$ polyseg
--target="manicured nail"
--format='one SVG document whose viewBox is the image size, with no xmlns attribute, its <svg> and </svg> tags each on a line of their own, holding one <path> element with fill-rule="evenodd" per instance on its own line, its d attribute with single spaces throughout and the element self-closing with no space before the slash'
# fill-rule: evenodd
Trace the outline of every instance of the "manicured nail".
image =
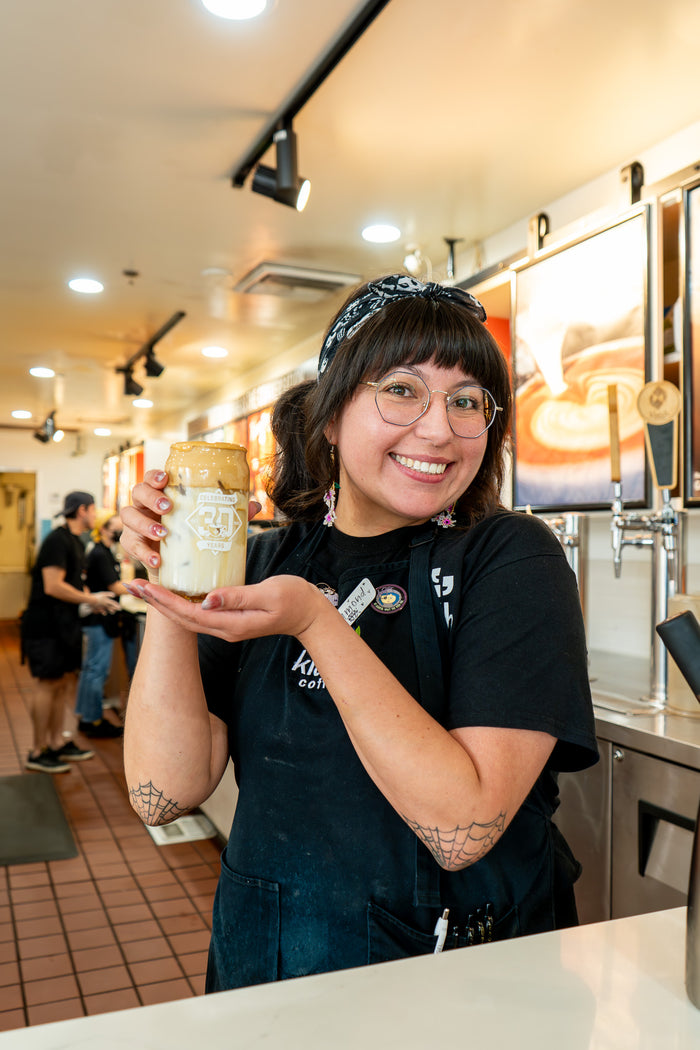
<svg viewBox="0 0 700 1050">
<path fill-rule="evenodd" d="M 202 609 L 207 610 L 212 610 L 220 608 L 223 606 L 223 598 L 219 595 L 216 594 L 212 595 L 208 595 L 202 603 Z"/>
<path fill-rule="evenodd" d="M 144 586 L 137 581 L 131 581 L 133 582 L 125 584 L 125 585 L 130 593 L 134 596 L 142 599 L 145 595 Z"/>
<path fill-rule="evenodd" d="M 170 509 L 171 505 L 170 501 L 166 498 L 160 498 L 157 503 L 157 509 L 162 512 L 168 511 Z"/>
<path fill-rule="evenodd" d="M 160 524 L 156 523 L 152 525 L 150 530 L 152 535 L 158 538 L 161 538 L 167 535 L 167 529 Z"/>
<path fill-rule="evenodd" d="M 157 567 L 159 564 L 160 559 L 159 559 L 158 555 L 154 554 L 149 557 L 149 564 L 153 567 Z"/>
<path fill-rule="evenodd" d="M 166 479 L 167 475 L 164 471 L 160 471 L 155 474 L 155 479 L 157 482 L 161 482 Z"/>
</svg>

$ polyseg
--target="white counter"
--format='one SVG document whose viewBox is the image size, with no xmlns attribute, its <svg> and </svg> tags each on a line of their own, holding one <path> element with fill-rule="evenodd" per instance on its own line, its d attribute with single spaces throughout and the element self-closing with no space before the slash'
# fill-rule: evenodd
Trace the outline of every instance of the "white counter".
<svg viewBox="0 0 700 1050">
<path fill-rule="evenodd" d="M 519 1050 L 655 1050 L 696 1050 L 700 1045 L 700 1014 L 687 999 L 684 988 L 685 909 L 677 909 L 562 931 L 379 965 L 6 1032 L 0 1035 L 0 1050 L 118 1050 L 192 1050 L 193 1046 L 207 1050 L 357 1050 L 423 1050 L 432 1046 L 499 1047 L 517 1046 Z"/>
</svg>

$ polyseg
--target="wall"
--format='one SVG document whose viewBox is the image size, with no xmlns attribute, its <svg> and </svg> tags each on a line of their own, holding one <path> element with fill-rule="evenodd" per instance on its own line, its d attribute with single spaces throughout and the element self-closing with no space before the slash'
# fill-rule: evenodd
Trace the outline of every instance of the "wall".
<svg viewBox="0 0 700 1050">
<path fill-rule="evenodd" d="M 35 534 L 39 542 L 43 529 L 54 525 L 53 517 L 60 511 L 66 492 L 78 489 L 93 493 L 98 504 L 102 487 L 102 461 L 109 449 L 109 442 L 105 439 L 83 438 L 84 453 L 78 456 L 71 455 L 76 441 L 69 435 L 60 443 L 41 444 L 33 438 L 31 431 L 8 429 L 0 433 L 0 471 L 34 473 L 36 478 Z M 0 619 L 15 619 L 26 601 L 28 579 L 20 580 L 16 573 L 1 573 L 0 578 Z"/>
</svg>

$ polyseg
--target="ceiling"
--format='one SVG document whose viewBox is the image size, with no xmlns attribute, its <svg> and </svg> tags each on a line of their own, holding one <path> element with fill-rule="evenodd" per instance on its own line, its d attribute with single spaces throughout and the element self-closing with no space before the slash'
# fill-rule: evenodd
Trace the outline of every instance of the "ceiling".
<svg viewBox="0 0 700 1050">
<path fill-rule="evenodd" d="M 240 23 L 215 18 L 194 0 L 7 0 L 0 21 L 0 318 L 0 427 L 14 426 L 12 409 L 31 410 L 30 430 L 55 409 L 58 426 L 88 433 L 99 424 L 130 440 L 156 430 L 165 421 L 320 332 L 345 293 L 334 293 L 315 303 L 233 290 L 249 271 L 264 261 L 370 276 L 400 268 L 407 244 L 419 244 L 438 279 L 446 275 L 446 236 L 471 246 L 700 119 L 700 76 L 697 62 L 700 16 L 698 0 L 505 0 L 391 0 L 295 118 L 301 173 L 312 180 L 312 198 L 303 214 L 231 183 L 231 176 L 252 146 L 363 5 L 357 0 L 275 0 L 258 20 Z M 139 363 L 134 374 L 155 406 L 134 410 L 115 368 L 125 363 L 178 310 L 186 315 L 157 345 L 156 358 L 167 367 L 159 378 L 146 379 Z M 359 235 L 365 224 L 390 220 L 403 231 L 400 242 L 368 246 Z M 68 278 L 85 273 L 105 283 L 102 295 L 80 296 L 67 289 Z M 223 363 L 200 356 L 204 345 L 220 344 L 230 351 Z M 56 379 L 33 379 L 27 370 L 38 363 L 55 369 Z"/>
</svg>

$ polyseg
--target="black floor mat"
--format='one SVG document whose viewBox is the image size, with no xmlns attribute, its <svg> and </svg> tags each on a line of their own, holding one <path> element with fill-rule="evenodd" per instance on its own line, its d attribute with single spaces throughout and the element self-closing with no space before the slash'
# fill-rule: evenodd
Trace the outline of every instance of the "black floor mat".
<svg viewBox="0 0 700 1050">
<path fill-rule="evenodd" d="M 51 776 L 43 773 L 28 773 L 18 776 L 0 777 L 0 865 L 20 864 L 72 858 L 78 855 L 76 845 Z"/>
</svg>

